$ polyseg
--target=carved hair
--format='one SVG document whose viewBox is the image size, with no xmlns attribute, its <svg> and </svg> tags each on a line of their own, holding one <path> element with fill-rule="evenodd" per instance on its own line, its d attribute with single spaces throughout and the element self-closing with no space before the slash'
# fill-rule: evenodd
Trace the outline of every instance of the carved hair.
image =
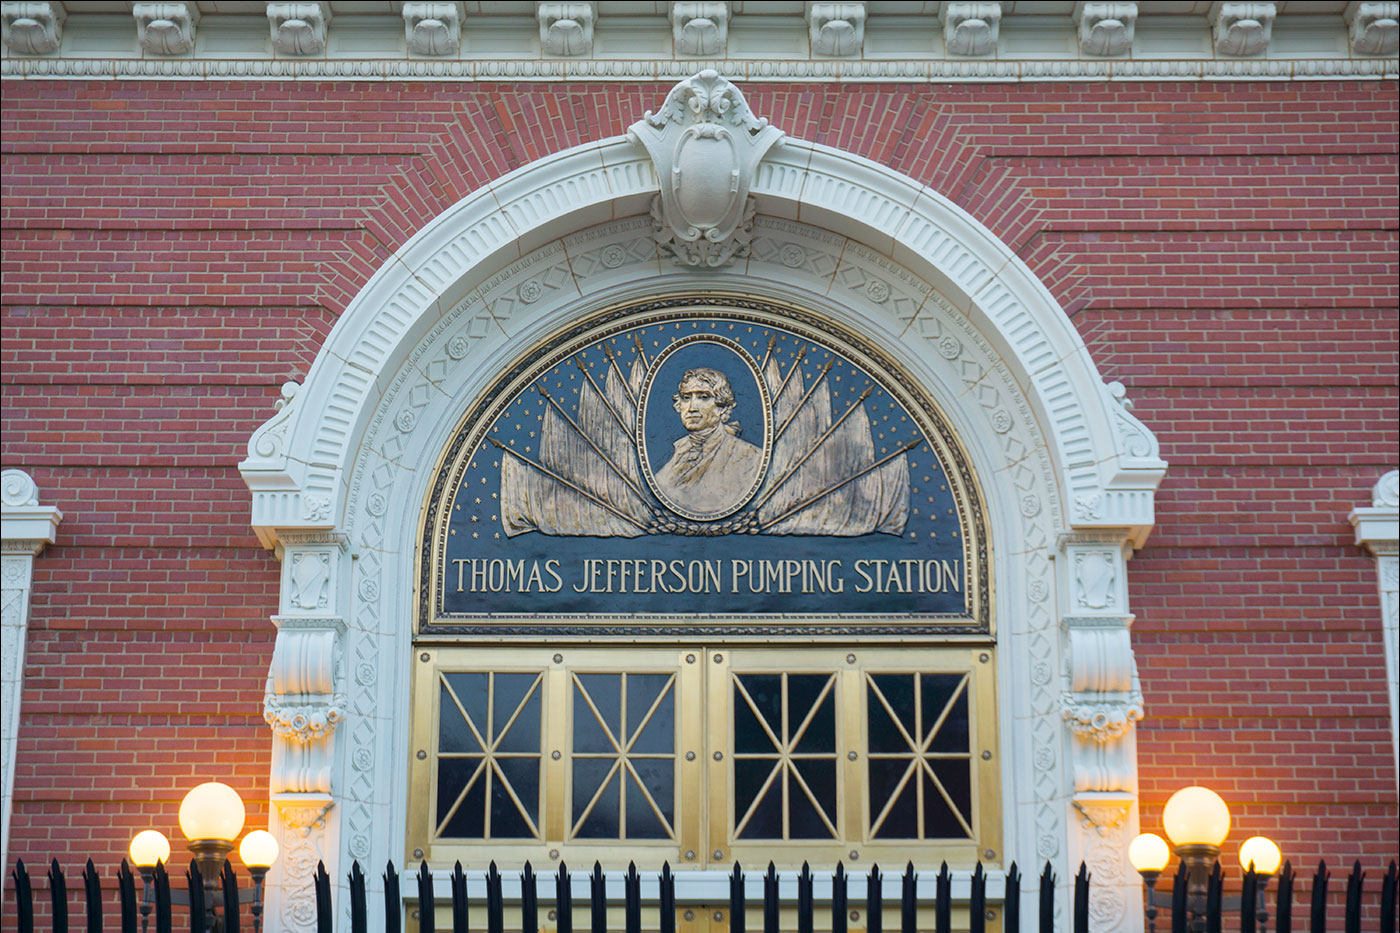
<svg viewBox="0 0 1400 933">
<path fill-rule="evenodd" d="M 723 372 L 710 368 L 694 368 L 686 371 L 679 382 L 677 394 L 673 396 L 673 406 L 679 413 L 682 404 L 679 391 L 687 381 L 693 381 L 709 389 L 714 396 L 716 407 L 720 409 L 720 423 L 728 423 L 737 399 L 727 378 Z M 738 423 L 726 426 L 732 428 L 731 433 L 737 434 Z"/>
</svg>

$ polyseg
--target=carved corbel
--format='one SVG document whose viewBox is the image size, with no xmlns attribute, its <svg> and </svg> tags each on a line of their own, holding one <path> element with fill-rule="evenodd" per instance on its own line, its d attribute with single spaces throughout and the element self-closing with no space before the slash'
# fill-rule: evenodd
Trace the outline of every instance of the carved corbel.
<svg viewBox="0 0 1400 933">
<path fill-rule="evenodd" d="M 25 55 L 40 55 L 53 53 L 60 47 L 63 27 L 67 14 L 64 4 L 55 0 L 48 2 L 0 2 L 0 25 L 3 29 L 3 35 L 0 39 L 13 53 Z"/>
<path fill-rule="evenodd" d="M 786 135 L 753 114 L 739 89 L 710 69 L 676 84 L 658 112 L 648 112 L 628 129 L 628 138 L 646 149 L 655 167 L 660 189 L 651 207 L 656 243 L 683 265 L 716 268 L 747 255 L 752 237 L 754 202 L 748 193 L 760 159 Z"/>
<path fill-rule="evenodd" d="M 345 719 L 347 702 L 339 686 L 343 680 L 342 641 L 346 625 L 336 617 L 291 618 L 278 615 L 272 619 L 278 630 L 265 693 L 263 715 L 274 735 L 273 767 L 270 789 L 275 801 L 280 794 L 332 794 L 333 737 L 339 723 Z"/>
<path fill-rule="evenodd" d="M 536 2 L 536 16 L 539 26 L 541 47 L 546 54 L 564 57 L 579 57 L 591 54 L 596 16 L 596 3 L 590 2 Z"/>
<path fill-rule="evenodd" d="M 322 54 L 326 50 L 328 26 L 333 14 L 327 2 L 290 2 L 286 3 L 269 3 L 266 10 L 274 49 L 278 54 L 302 57 Z"/>
<path fill-rule="evenodd" d="M 674 46 L 677 55 L 716 57 L 721 57 L 725 54 L 730 11 L 728 2 L 673 2 L 669 12 L 669 19 L 672 25 Z"/>
<path fill-rule="evenodd" d="M 443 56 L 456 54 L 460 47 L 461 27 L 463 15 L 463 4 L 459 2 L 408 2 L 403 5 L 402 14 L 405 26 L 405 36 L 408 49 L 414 54 L 425 56 Z"/>
<path fill-rule="evenodd" d="M 1349 39 L 1353 53 L 1372 56 L 1394 55 L 1400 48 L 1400 2 L 1359 2 L 1352 0 L 1345 9 L 1344 17 L 1348 25 Z"/>
<path fill-rule="evenodd" d="M 183 55 L 192 52 L 195 46 L 195 32 L 201 14 L 196 4 L 189 2 L 171 3 L 136 3 L 131 10 L 137 25 L 138 41 L 143 51 L 149 54 L 166 56 Z"/>
<path fill-rule="evenodd" d="M 946 50 L 951 54 L 971 57 L 988 55 L 994 51 L 998 41 L 1002 5 L 998 2 L 953 2 L 944 4 L 942 15 Z"/>
<path fill-rule="evenodd" d="M 1213 44 L 1216 54 L 1232 57 L 1243 57 L 1259 55 L 1266 51 L 1271 39 L 1272 24 L 1276 14 L 1275 3 L 1235 2 L 1220 2 L 1216 0 L 1209 9 L 1208 19 L 1212 27 Z"/>
<path fill-rule="evenodd" d="M 812 52 L 817 55 L 829 57 L 848 57 L 860 54 L 863 46 L 866 4 L 862 2 L 814 2 L 808 1 L 806 9 L 806 15 Z"/>
<path fill-rule="evenodd" d="M 1079 1 L 1074 6 L 1073 19 L 1077 27 L 1079 47 L 1082 53 L 1095 56 L 1110 57 L 1124 55 L 1131 49 L 1138 10 L 1136 3 L 1100 3 Z"/>
</svg>

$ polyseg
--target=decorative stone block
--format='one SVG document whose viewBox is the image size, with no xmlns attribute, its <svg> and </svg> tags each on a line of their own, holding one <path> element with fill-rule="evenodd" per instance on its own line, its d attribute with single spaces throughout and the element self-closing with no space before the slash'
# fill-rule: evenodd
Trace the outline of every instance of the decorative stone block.
<svg viewBox="0 0 1400 933">
<path fill-rule="evenodd" d="M 298 2 L 294 3 L 268 3 L 267 13 L 273 46 L 278 54 L 294 56 L 309 56 L 322 54 L 326 50 L 328 24 L 333 14 L 326 2 Z"/>
<path fill-rule="evenodd" d="M 1400 2 L 1358 2 L 1354 0 L 1345 7 L 1344 16 L 1348 25 L 1351 50 L 1356 54 L 1379 56 L 1396 54 L 1400 47 Z"/>
<path fill-rule="evenodd" d="M 730 12 L 728 2 L 674 2 L 668 15 L 672 26 L 675 52 L 679 55 L 702 56 L 724 56 L 727 44 L 727 31 Z"/>
<path fill-rule="evenodd" d="M 996 2 L 988 3 L 955 2 L 945 4 L 942 14 L 945 42 L 947 53 L 964 56 L 983 56 L 994 52 L 998 41 L 1001 12 L 1001 4 Z"/>
<path fill-rule="evenodd" d="M 137 25 L 138 41 L 143 51 L 149 54 L 169 56 L 188 54 L 194 50 L 196 26 L 201 14 L 196 4 L 187 2 L 171 3 L 136 3 L 132 10 Z"/>
<path fill-rule="evenodd" d="M 1079 46 L 1082 54 L 1107 57 L 1124 55 L 1131 49 L 1138 10 L 1136 3 L 1095 3 L 1082 1 L 1076 3 L 1072 16 L 1076 24 Z"/>
<path fill-rule="evenodd" d="M 1212 26 L 1213 43 L 1216 54 L 1232 57 L 1243 57 L 1259 55 L 1266 51 L 1271 38 L 1272 23 L 1276 15 L 1275 3 L 1248 3 L 1220 2 L 1216 1 L 1210 8 L 1208 18 Z"/>
<path fill-rule="evenodd" d="M 443 56 L 456 54 L 460 47 L 463 6 L 461 2 L 409 2 L 404 4 L 402 14 L 404 22 L 407 47 L 414 54 L 426 56 Z"/>
<path fill-rule="evenodd" d="M 865 3 L 842 3 L 808 2 L 806 12 L 812 52 L 816 55 L 831 57 L 847 57 L 860 54 L 863 46 L 866 14 Z"/>
<path fill-rule="evenodd" d="M 63 2 L 0 2 L 0 26 L 3 30 L 3 44 L 13 52 L 26 55 L 41 55 L 55 52 L 60 47 L 63 25 L 67 14 Z"/>
<path fill-rule="evenodd" d="M 596 6 L 594 2 L 538 2 L 536 9 L 536 17 L 539 25 L 542 50 L 547 54 L 565 57 L 578 57 L 588 55 L 592 52 Z"/>
</svg>

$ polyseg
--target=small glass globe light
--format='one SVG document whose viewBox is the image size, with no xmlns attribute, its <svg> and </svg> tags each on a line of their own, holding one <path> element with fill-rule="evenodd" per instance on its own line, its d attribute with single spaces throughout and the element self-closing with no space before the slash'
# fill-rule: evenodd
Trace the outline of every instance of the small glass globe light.
<svg viewBox="0 0 1400 933">
<path fill-rule="evenodd" d="M 1129 861 L 1138 872 L 1162 872 L 1168 864 L 1170 853 L 1167 843 L 1158 835 L 1151 833 L 1142 833 L 1133 839 L 1128 850 Z"/>
<path fill-rule="evenodd" d="M 231 844 L 241 831 L 245 820 L 245 807 L 237 792 L 227 785 L 217 782 L 208 782 L 195 787 L 184 798 L 179 809 L 179 822 L 183 833 L 190 841 L 214 839 L 226 841 Z"/>
<path fill-rule="evenodd" d="M 1256 873 L 1270 875 L 1276 874 L 1282 859 L 1279 847 L 1271 840 L 1262 836 L 1252 836 L 1240 846 L 1239 858 L 1242 869 L 1248 870 L 1252 862 Z"/>
<path fill-rule="evenodd" d="M 168 839 L 160 831 L 146 830 L 135 835 L 130 843 L 129 852 L 132 863 L 139 868 L 154 868 L 158 863 L 168 862 L 171 850 Z"/>
<path fill-rule="evenodd" d="M 1163 812 L 1163 823 L 1168 836 L 1175 846 L 1200 845 L 1219 847 L 1228 834 L 1230 823 L 1228 807 L 1218 794 L 1202 786 L 1190 786 L 1177 791 L 1168 801 Z"/>
<path fill-rule="evenodd" d="M 279 854 L 279 846 L 275 837 L 269 832 L 262 830 L 256 830 L 246 834 L 239 847 L 240 856 L 245 865 L 251 868 L 268 868 L 274 864 Z"/>
</svg>

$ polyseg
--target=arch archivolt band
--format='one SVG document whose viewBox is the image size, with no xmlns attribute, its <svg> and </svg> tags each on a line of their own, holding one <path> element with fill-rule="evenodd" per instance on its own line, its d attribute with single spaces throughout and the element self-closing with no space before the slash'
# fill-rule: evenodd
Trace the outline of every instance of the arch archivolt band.
<svg viewBox="0 0 1400 933">
<path fill-rule="evenodd" d="M 309 878 L 319 858 L 339 877 L 353 858 L 372 865 L 404 860 L 409 678 L 418 516 L 440 454 L 466 408 L 507 362 L 586 313 L 641 298 L 728 292 L 800 306 L 881 347 L 933 399 L 962 441 L 984 490 L 996 562 L 993 573 L 999 652 L 999 728 L 1006 852 L 987 856 L 992 864 L 1056 862 L 1062 880 L 1082 857 L 1095 875 L 1095 929 L 1139 927 L 1135 880 L 1125 877 L 1124 848 L 1136 829 L 1136 761 L 1131 726 L 1143 714 L 1128 634 L 1126 559 L 1151 528 L 1153 493 L 1164 469 L 1151 435 L 1102 382 L 1084 346 L 1051 295 L 1005 245 L 945 198 L 888 169 L 827 147 L 791 140 L 762 159 L 751 189 L 757 208 L 748 256 L 723 269 L 696 271 L 677 265 L 659 251 L 649 210 L 659 185 L 644 149 L 618 137 L 544 158 L 471 195 L 436 218 L 379 270 L 338 321 L 303 385 L 284 388 L 285 404 L 254 434 L 241 469 L 253 493 L 253 525 L 284 563 L 277 637 L 264 709 L 273 730 L 273 824 L 288 851 L 272 907 L 276 924 L 299 931 L 315 925 Z"/>
</svg>

